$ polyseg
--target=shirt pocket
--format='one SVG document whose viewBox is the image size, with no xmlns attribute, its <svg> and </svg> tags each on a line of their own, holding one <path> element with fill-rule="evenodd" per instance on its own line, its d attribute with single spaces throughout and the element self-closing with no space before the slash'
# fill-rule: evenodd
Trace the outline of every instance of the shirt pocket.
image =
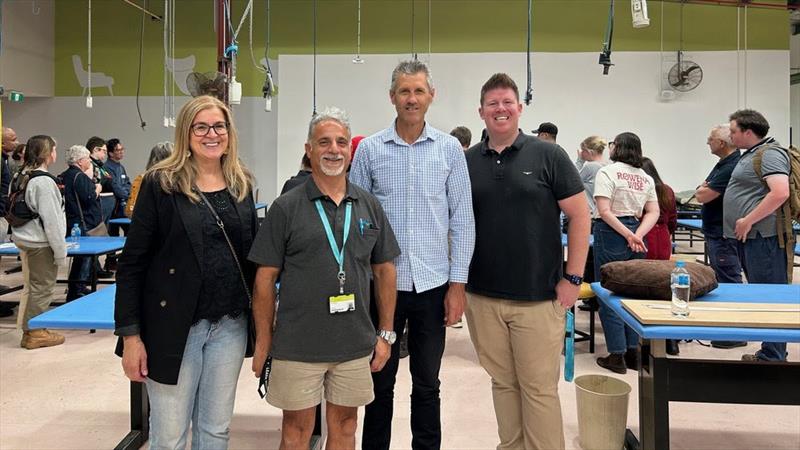
<svg viewBox="0 0 800 450">
<path fill-rule="evenodd" d="M 354 252 L 354 256 L 360 263 L 369 265 L 371 260 L 372 251 L 376 244 L 380 234 L 380 230 L 376 228 L 364 228 L 363 233 L 358 231 L 350 238 L 355 238 L 353 243 L 352 250 Z"/>
</svg>

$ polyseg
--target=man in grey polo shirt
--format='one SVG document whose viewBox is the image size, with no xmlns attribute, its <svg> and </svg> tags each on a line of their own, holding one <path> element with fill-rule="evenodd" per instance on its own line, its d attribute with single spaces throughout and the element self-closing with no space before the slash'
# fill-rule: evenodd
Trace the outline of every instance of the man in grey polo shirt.
<svg viewBox="0 0 800 450">
<path fill-rule="evenodd" d="M 745 149 L 732 173 L 723 201 L 723 233 L 726 238 L 738 240 L 738 252 L 742 267 L 749 283 L 784 284 L 788 283 L 785 251 L 780 248 L 777 235 L 776 210 L 789 198 L 789 181 L 790 165 L 788 157 L 774 138 L 768 137 L 769 125 L 765 117 L 756 111 L 746 109 L 737 111 L 730 115 L 730 138 L 735 147 Z M 781 361 L 786 359 L 786 343 L 763 342 L 761 349 L 753 355 L 747 354 L 742 356 L 743 360 L 764 360 Z M 757 152 L 762 152 L 761 177 L 754 172 L 753 159 Z"/>
<path fill-rule="evenodd" d="M 329 109 L 315 116 L 311 121 L 305 147 L 313 172 L 304 185 L 281 195 L 271 206 L 251 248 L 249 259 L 259 265 L 254 289 L 253 310 L 257 333 L 253 367 L 256 377 L 260 375 L 268 354 L 273 357 L 267 401 L 283 411 L 281 448 L 306 448 L 313 429 L 316 405 L 320 403 L 324 387 L 329 448 L 354 449 L 358 407 L 373 401 L 372 372 L 382 370 L 395 339 L 393 320 L 396 298 L 396 273 L 393 261 L 401 251 L 378 199 L 346 180 L 346 170 L 350 163 L 350 125 L 341 110 Z M 374 278 L 376 302 L 379 319 L 377 336 L 370 317 L 370 272 Z M 280 305 L 276 312 L 275 283 L 280 275 Z"/>
</svg>

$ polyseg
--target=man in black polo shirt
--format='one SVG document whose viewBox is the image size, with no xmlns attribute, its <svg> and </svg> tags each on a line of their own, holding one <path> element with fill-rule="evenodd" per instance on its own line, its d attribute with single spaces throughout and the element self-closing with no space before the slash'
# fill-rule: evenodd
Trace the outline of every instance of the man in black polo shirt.
<svg viewBox="0 0 800 450">
<path fill-rule="evenodd" d="M 350 126 L 342 110 L 329 109 L 312 118 L 305 148 L 311 162 L 312 174 L 304 184 L 277 198 L 271 206 L 251 248 L 249 259 L 258 264 L 253 300 L 253 313 L 257 331 L 253 370 L 258 377 L 269 353 L 273 358 L 267 402 L 283 410 L 281 448 L 306 448 L 313 429 L 316 405 L 320 404 L 324 387 L 329 448 L 354 449 L 358 407 L 373 401 L 372 371 L 380 371 L 389 357 L 396 336 L 393 327 L 396 292 L 396 273 L 393 261 L 401 251 L 378 199 L 346 180 L 346 170 L 350 163 Z M 370 317 L 370 271 L 373 275 L 379 321 L 377 334 Z M 275 283 L 281 277 L 279 309 L 275 318 Z"/>
<path fill-rule="evenodd" d="M 476 243 L 467 285 L 468 299 L 466 314 L 470 335 L 481 364 L 492 378 L 492 391 L 500 441 L 498 448 L 561 449 L 565 447 L 558 389 L 560 355 L 563 344 L 566 312 L 576 301 L 586 260 L 590 230 L 589 209 L 582 182 L 575 167 L 565 152 L 555 145 L 524 134 L 519 130 L 519 117 L 522 110 L 517 86 L 507 74 L 495 74 L 482 86 L 480 114 L 486 125 L 487 138 L 468 150 L 466 155 L 472 186 L 472 195 L 476 226 Z M 562 211 L 570 218 L 567 271 L 562 273 L 563 257 L 559 218 Z"/>
<path fill-rule="evenodd" d="M 742 283 L 742 270 L 739 260 L 736 239 L 728 239 L 723 236 L 723 199 L 733 170 L 736 166 L 740 158 L 740 153 L 730 140 L 730 127 L 727 123 L 713 128 L 710 132 L 707 142 L 711 152 L 720 159 L 703 183 L 696 189 L 695 198 L 703 205 L 701 213 L 702 221 L 702 229 L 706 242 L 710 264 L 715 272 L 718 282 L 723 283 Z"/>
</svg>

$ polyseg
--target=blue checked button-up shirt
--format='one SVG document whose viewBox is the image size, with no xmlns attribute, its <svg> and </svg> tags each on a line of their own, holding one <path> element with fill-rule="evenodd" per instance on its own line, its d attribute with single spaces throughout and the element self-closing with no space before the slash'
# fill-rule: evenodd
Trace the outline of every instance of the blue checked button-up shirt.
<svg viewBox="0 0 800 450">
<path fill-rule="evenodd" d="M 399 138 L 394 125 L 361 141 L 351 167 L 350 180 L 376 196 L 382 205 L 399 243 L 402 253 L 396 260 L 398 290 L 423 292 L 450 282 L 466 283 L 475 240 L 475 226 L 472 205 L 471 186 L 465 157 L 462 148 L 456 139 L 426 124 L 420 137 L 411 145 Z"/>
</svg>

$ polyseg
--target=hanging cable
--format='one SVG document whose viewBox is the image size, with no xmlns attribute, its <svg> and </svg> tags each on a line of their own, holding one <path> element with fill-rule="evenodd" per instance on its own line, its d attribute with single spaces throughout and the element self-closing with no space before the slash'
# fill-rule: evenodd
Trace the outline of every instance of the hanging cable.
<svg viewBox="0 0 800 450">
<path fill-rule="evenodd" d="M 741 39 L 740 34 L 741 22 L 740 15 L 741 9 L 737 7 L 737 109 L 741 109 Z"/>
<path fill-rule="evenodd" d="M 530 105 L 532 100 L 533 93 L 532 86 L 532 77 L 531 54 L 532 25 L 532 0 L 528 0 L 528 11 L 527 34 L 527 87 L 524 101 L 526 105 Z"/>
<path fill-rule="evenodd" d="M 747 109 L 748 103 L 748 37 L 748 5 L 744 5 L 744 65 L 743 88 L 743 106 Z"/>
<path fill-rule="evenodd" d="M 356 57 L 352 61 L 353 63 L 358 64 L 363 64 L 364 62 L 360 55 L 361 51 L 361 0 L 358 0 L 357 5 L 357 40 Z"/>
<path fill-rule="evenodd" d="M 431 15 L 432 9 L 431 4 L 431 0 L 428 0 L 428 64 L 430 64 L 431 58 Z"/>
<path fill-rule="evenodd" d="M 414 62 L 418 60 L 417 54 L 415 50 L 415 0 L 411 0 L 411 51 Z"/>
<path fill-rule="evenodd" d="M 146 126 L 146 122 L 144 120 L 142 116 L 140 105 L 140 96 L 142 73 L 143 50 L 144 32 L 145 14 L 146 13 L 142 12 L 140 24 L 140 37 L 139 50 L 138 73 L 137 79 L 136 100 L 136 105 L 137 111 L 140 121 L 140 127 L 144 130 Z M 145 0 L 144 4 L 146 9 L 147 1 Z"/>
<path fill-rule="evenodd" d="M 254 54 L 253 35 L 253 20 L 254 12 L 255 11 L 251 10 L 249 16 L 249 52 L 252 63 L 257 70 L 265 74 L 266 69 L 256 61 Z"/>
<path fill-rule="evenodd" d="M 271 47 L 271 11 L 270 0 L 267 0 L 266 5 L 266 25 L 265 29 L 266 35 L 266 39 L 264 55 L 265 64 L 264 65 L 266 75 L 264 84 L 262 88 L 262 93 L 265 100 L 265 111 L 270 112 L 272 99 L 277 93 L 277 87 L 275 86 L 269 61 L 269 54 Z"/>
<path fill-rule="evenodd" d="M 610 0 L 609 12 L 603 47 L 599 59 L 599 64 L 603 65 L 603 75 L 608 75 L 610 67 L 614 65 L 611 62 L 612 45 L 614 24 L 614 0 Z"/>
<path fill-rule="evenodd" d="M 168 98 L 169 66 L 169 35 L 170 13 L 169 0 L 164 0 L 164 15 L 163 38 L 164 61 L 163 64 L 163 125 L 165 128 L 169 126 L 169 102 Z"/>
<path fill-rule="evenodd" d="M 91 109 L 93 105 L 92 94 L 92 45 L 91 47 L 92 39 L 92 5 L 91 0 L 88 0 L 88 43 L 87 54 L 88 52 L 87 61 L 87 79 L 88 95 L 86 99 L 86 107 Z"/>
<path fill-rule="evenodd" d="M 176 85 L 175 80 L 175 50 L 176 10 L 177 0 L 172 0 L 170 3 L 171 7 L 170 18 L 171 16 L 170 25 L 170 31 L 171 35 L 170 40 L 170 50 L 173 82 L 171 86 L 170 108 L 169 121 L 170 126 L 174 128 L 176 126 L 175 103 L 175 89 Z"/>
<path fill-rule="evenodd" d="M 317 61 L 317 0 L 313 0 L 313 45 L 313 78 L 312 82 L 313 86 L 312 97 L 312 117 L 316 116 L 317 112 L 316 101 L 316 83 Z"/>
</svg>

